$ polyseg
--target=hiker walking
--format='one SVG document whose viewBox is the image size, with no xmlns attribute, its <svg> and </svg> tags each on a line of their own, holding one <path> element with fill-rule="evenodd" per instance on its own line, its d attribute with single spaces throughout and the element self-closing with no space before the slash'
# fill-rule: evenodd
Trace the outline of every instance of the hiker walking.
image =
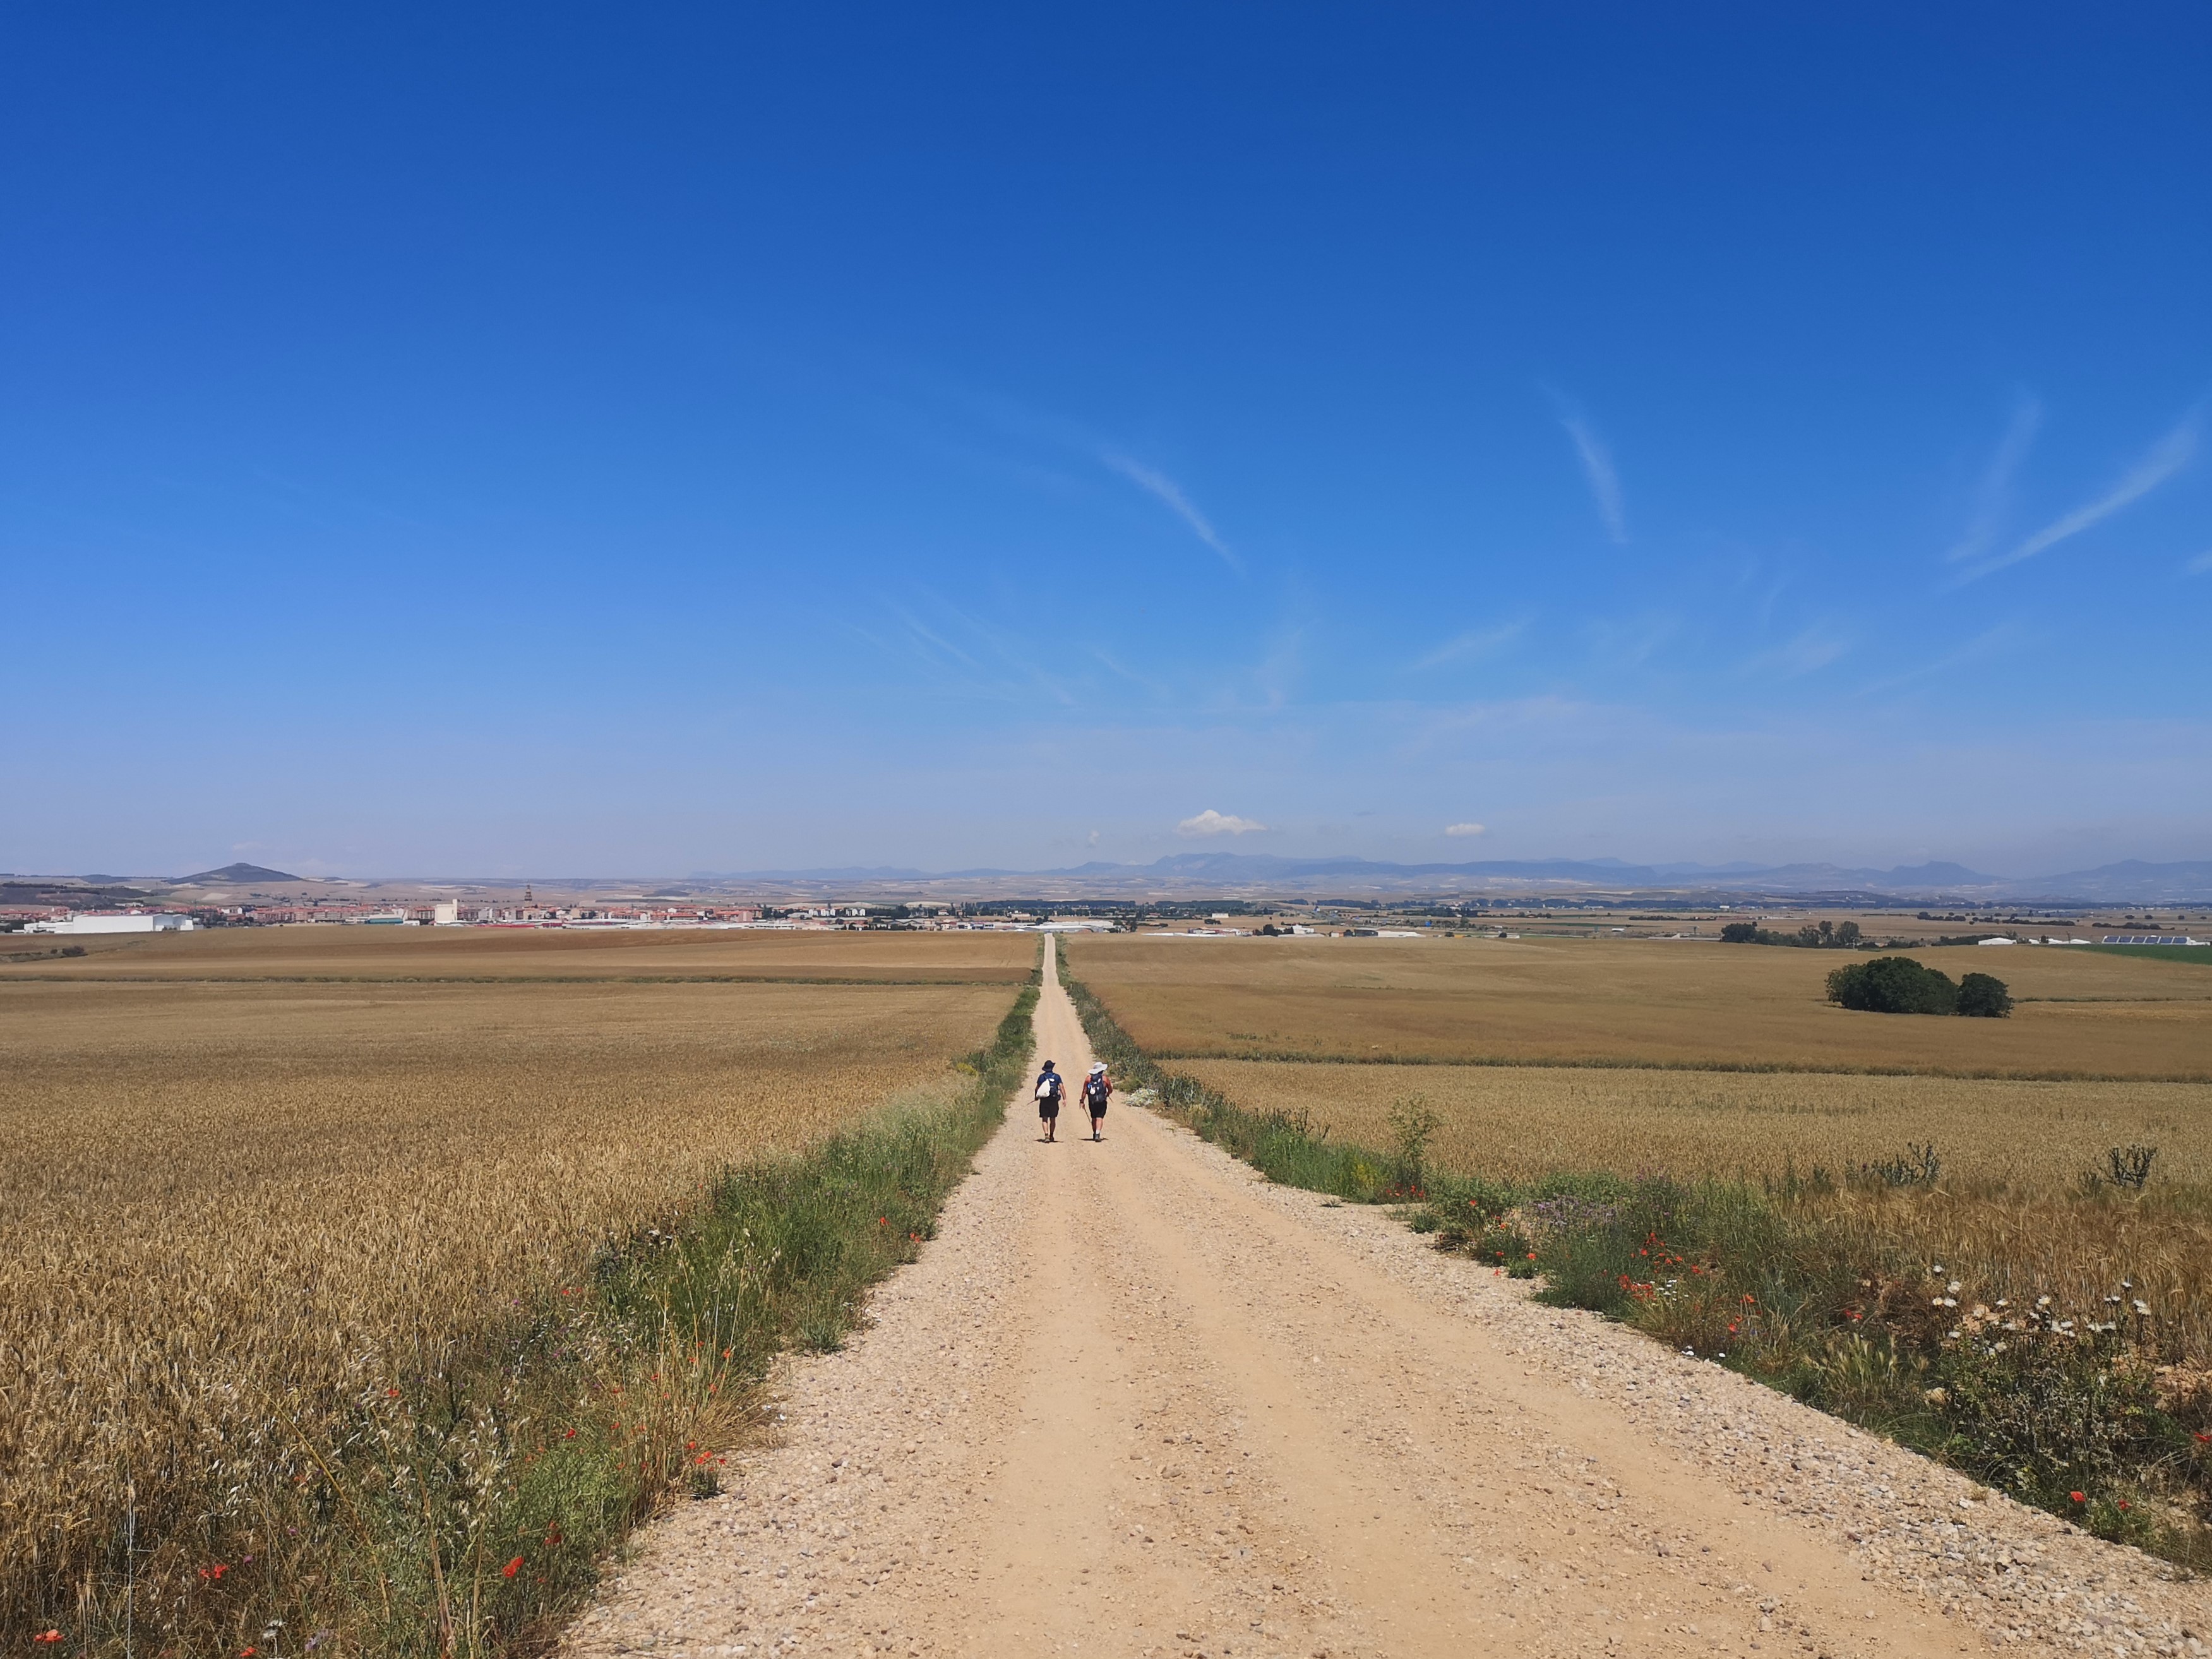
<svg viewBox="0 0 2212 1659">
<path fill-rule="evenodd" d="M 1112 1086 L 1107 1066 L 1103 1062 L 1093 1062 L 1083 1086 L 1083 1097 L 1091 1118 L 1093 1142 L 1103 1140 L 1103 1122 L 1108 1109 Z"/>
<path fill-rule="evenodd" d="M 1045 1133 L 1043 1138 L 1048 1143 L 1054 1140 L 1063 1089 L 1063 1079 L 1056 1072 L 1054 1060 L 1047 1060 L 1036 1082 L 1034 1093 Z"/>
</svg>

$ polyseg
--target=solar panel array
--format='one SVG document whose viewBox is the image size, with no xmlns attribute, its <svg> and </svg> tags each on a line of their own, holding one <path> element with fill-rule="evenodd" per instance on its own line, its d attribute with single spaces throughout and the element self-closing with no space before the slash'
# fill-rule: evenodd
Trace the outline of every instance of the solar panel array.
<svg viewBox="0 0 2212 1659">
<path fill-rule="evenodd" d="M 2206 943 L 2185 935 L 2125 934 L 2122 935 L 2106 935 L 2102 941 L 2105 945 L 2185 946 L 2202 945 Z"/>
</svg>

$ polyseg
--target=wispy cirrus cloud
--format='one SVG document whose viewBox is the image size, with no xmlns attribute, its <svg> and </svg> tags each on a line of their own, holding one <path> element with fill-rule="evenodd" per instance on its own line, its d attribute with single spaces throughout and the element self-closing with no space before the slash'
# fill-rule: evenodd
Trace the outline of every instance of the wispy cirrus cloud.
<svg viewBox="0 0 2212 1659">
<path fill-rule="evenodd" d="M 2192 575 L 2212 574 L 2212 550 L 2208 550 L 2196 556 L 2188 561 L 2184 567 L 2185 573 Z"/>
<path fill-rule="evenodd" d="M 2149 448 L 2106 493 L 2055 520 L 2003 554 L 1983 559 L 1963 573 L 1951 586 L 1962 586 L 2034 556 L 2089 529 L 2138 501 L 2183 470 L 2194 457 L 2199 440 L 2198 418 L 2194 410 Z"/>
<path fill-rule="evenodd" d="M 1604 666 L 1616 669 L 1635 667 L 1646 661 L 1681 630 L 1682 618 L 1668 613 L 1647 613 L 1632 617 L 1595 617 L 1584 623 L 1581 630 L 1594 654 Z"/>
<path fill-rule="evenodd" d="M 1993 625 L 1948 651 L 1917 666 L 1868 684 L 1853 695 L 1862 697 L 1877 695 L 1940 677 L 1953 671 L 1993 659 L 2029 641 L 2030 631 L 2015 620 L 2006 620 Z"/>
<path fill-rule="evenodd" d="M 1237 836 L 1266 831 L 1267 825 L 1234 815 L 1224 815 L 1212 809 L 1208 809 L 1180 822 L 1176 827 L 1177 835 L 1188 837 L 1205 837 L 1223 835 Z"/>
<path fill-rule="evenodd" d="M 945 684 L 966 695 L 1006 702 L 1024 701 L 1040 694 L 1066 707 L 1076 701 L 1057 676 L 1042 672 L 1024 641 L 926 592 L 916 597 L 934 614 L 926 619 L 906 604 L 889 600 L 884 607 L 903 631 L 909 651 Z M 861 628 L 853 631 L 881 648 L 882 644 Z"/>
<path fill-rule="evenodd" d="M 1111 449 L 1099 452 L 1100 461 L 1164 504 L 1183 521 L 1199 540 L 1216 553 L 1239 575 L 1245 574 L 1243 562 L 1222 538 L 1208 518 L 1192 501 L 1176 481 L 1158 470 Z"/>
<path fill-rule="evenodd" d="M 1789 640 L 1750 658 L 1744 665 L 1746 672 L 1778 674 L 1785 678 L 1795 678 L 1815 672 L 1838 660 L 1851 648 L 1851 641 L 1826 626 L 1818 625 L 1804 629 Z"/>
<path fill-rule="evenodd" d="M 2033 445 L 2042 420 L 2042 405 L 2035 398 L 2023 391 L 2016 399 L 2006 430 L 1977 486 L 1967 527 L 1946 556 L 1948 562 L 1962 562 L 1985 557 L 1999 533 L 2011 501 L 2013 480 Z"/>
<path fill-rule="evenodd" d="M 1628 540 L 1622 489 L 1609 448 L 1580 407 L 1556 390 L 1550 393 L 1559 422 L 1574 446 L 1599 517 L 1611 541 L 1625 546 Z"/>
<path fill-rule="evenodd" d="M 1508 643 L 1525 629 L 1528 622 L 1523 618 L 1489 628 L 1465 630 L 1414 661 L 1411 665 L 1416 671 L 1428 670 L 1453 660 L 1482 657 Z"/>
</svg>

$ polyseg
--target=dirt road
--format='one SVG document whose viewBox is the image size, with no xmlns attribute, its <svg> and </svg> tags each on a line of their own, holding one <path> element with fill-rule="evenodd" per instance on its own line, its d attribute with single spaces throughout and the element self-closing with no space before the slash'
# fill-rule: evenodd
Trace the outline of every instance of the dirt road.
<svg viewBox="0 0 2212 1659">
<path fill-rule="evenodd" d="M 1935 1656 L 2005 1646 L 2201 1653 L 2202 1598 L 2143 1563 L 1725 1373 L 1588 1317 L 1536 1307 L 1514 1283 L 1433 1252 L 1378 1213 L 1275 1188 L 1169 1122 L 1116 1105 L 1103 1143 L 1042 1144 L 1024 1109 L 985 1150 L 923 1257 L 878 1294 L 873 1327 L 842 1353 L 794 1361 L 781 1376 L 781 1444 L 748 1455 L 728 1494 L 683 1507 L 648 1532 L 627 1573 L 566 1640 L 570 1653 L 1330 1656 L 1741 1653 Z M 1037 1018 L 1041 1052 L 1079 1076 L 1091 1055 L 1050 970 Z"/>
</svg>

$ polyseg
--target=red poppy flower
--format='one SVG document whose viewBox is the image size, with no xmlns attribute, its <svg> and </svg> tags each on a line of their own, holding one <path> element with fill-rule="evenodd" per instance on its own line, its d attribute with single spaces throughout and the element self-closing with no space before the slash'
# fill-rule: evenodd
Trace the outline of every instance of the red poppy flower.
<svg viewBox="0 0 2212 1659">
<path fill-rule="evenodd" d="M 2081 1491 L 2074 1491 L 2069 1492 L 2070 1500 L 2077 1504 L 2086 1502 L 2084 1495 Z"/>
<path fill-rule="evenodd" d="M 57 1644 L 62 1639 L 60 1632 L 57 1629 L 49 1629 L 33 1637 L 34 1642 L 41 1644 Z"/>
<path fill-rule="evenodd" d="M 516 1576 L 522 1565 L 525 1558 L 519 1554 L 507 1564 L 502 1570 L 502 1577 L 511 1579 Z"/>
</svg>

